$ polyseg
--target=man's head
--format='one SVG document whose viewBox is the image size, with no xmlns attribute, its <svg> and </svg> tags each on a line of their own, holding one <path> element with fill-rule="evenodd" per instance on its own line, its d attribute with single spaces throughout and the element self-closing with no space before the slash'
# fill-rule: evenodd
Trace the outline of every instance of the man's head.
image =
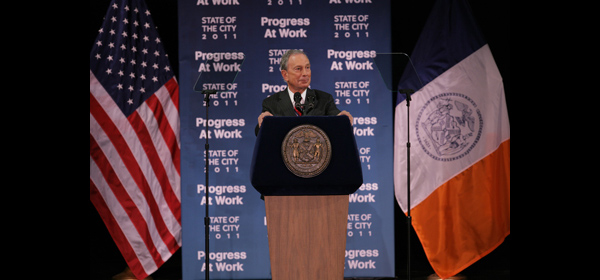
<svg viewBox="0 0 600 280">
<path fill-rule="evenodd" d="M 292 92 L 301 92 L 305 90 L 310 85 L 311 79 L 311 75 L 310 62 L 308 58 L 304 52 L 300 50 L 288 50 L 282 57 L 280 63 L 280 68 L 283 79 L 287 82 L 288 86 Z"/>
</svg>

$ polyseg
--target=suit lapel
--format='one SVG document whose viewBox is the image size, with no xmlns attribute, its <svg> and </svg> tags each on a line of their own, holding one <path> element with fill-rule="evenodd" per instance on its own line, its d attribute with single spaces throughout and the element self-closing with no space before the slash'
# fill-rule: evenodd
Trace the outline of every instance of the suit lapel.
<svg viewBox="0 0 600 280">
<path fill-rule="evenodd" d="M 292 105 L 292 102 L 286 89 L 285 89 L 277 94 L 279 94 L 279 98 L 277 106 L 278 106 L 278 110 L 282 113 L 282 116 L 296 116 L 296 114 Z"/>
</svg>

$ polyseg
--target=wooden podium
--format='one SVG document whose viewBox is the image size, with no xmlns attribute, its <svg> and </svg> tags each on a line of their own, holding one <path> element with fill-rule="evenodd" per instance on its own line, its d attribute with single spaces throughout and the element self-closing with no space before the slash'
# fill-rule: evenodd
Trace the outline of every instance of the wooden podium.
<svg viewBox="0 0 600 280">
<path fill-rule="evenodd" d="M 334 195 L 330 196 L 265 196 L 265 200 L 272 279 L 343 279 L 344 269 L 344 258 L 346 242 L 346 233 L 348 209 L 349 202 L 348 195 Z"/>
<path fill-rule="evenodd" d="M 255 145 L 251 169 L 251 180 L 254 187 L 264 196 L 265 201 L 272 280 L 309 279 L 343 279 L 346 241 L 349 195 L 357 190 L 362 183 L 362 172 L 356 144 L 348 118 L 344 117 L 268 117 L 264 120 Z M 286 167 L 282 154 L 282 143 L 289 131 L 303 124 L 310 124 L 318 127 L 326 133 L 331 143 L 331 160 L 325 169 L 318 175 L 308 178 L 298 177 Z"/>
</svg>

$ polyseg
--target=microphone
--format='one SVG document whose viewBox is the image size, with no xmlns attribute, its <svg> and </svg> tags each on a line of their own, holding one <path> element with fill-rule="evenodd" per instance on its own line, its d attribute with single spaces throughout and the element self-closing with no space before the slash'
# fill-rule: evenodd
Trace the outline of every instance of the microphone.
<svg viewBox="0 0 600 280">
<path fill-rule="evenodd" d="M 310 96 L 307 96 L 308 107 L 307 107 L 306 112 L 307 114 L 310 110 L 314 109 L 315 105 L 315 96 L 313 95 L 309 95 Z"/>
<path fill-rule="evenodd" d="M 300 92 L 296 92 L 294 95 L 295 107 L 302 115 L 304 107 L 300 102 L 302 98 Z"/>
<path fill-rule="evenodd" d="M 398 92 L 402 94 L 405 94 L 406 95 L 406 99 L 407 101 L 411 101 L 410 93 L 411 94 L 413 94 L 415 91 L 412 89 L 399 89 Z"/>
</svg>

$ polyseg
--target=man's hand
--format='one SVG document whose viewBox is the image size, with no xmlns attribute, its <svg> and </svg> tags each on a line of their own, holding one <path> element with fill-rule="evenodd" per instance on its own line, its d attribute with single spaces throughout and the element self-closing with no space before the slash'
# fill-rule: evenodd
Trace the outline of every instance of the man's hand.
<svg viewBox="0 0 600 280">
<path fill-rule="evenodd" d="M 262 112 L 258 117 L 258 126 L 260 127 L 264 118 L 264 117 L 269 116 L 274 116 L 268 111 L 264 111 L 266 112 Z"/>
<path fill-rule="evenodd" d="M 348 117 L 349 119 L 352 127 L 353 123 L 353 118 L 351 114 L 347 111 L 343 110 L 345 111 L 340 112 L 338 115 L 338 116 L 343 115 L 349 116 Z"/>
</svg>

